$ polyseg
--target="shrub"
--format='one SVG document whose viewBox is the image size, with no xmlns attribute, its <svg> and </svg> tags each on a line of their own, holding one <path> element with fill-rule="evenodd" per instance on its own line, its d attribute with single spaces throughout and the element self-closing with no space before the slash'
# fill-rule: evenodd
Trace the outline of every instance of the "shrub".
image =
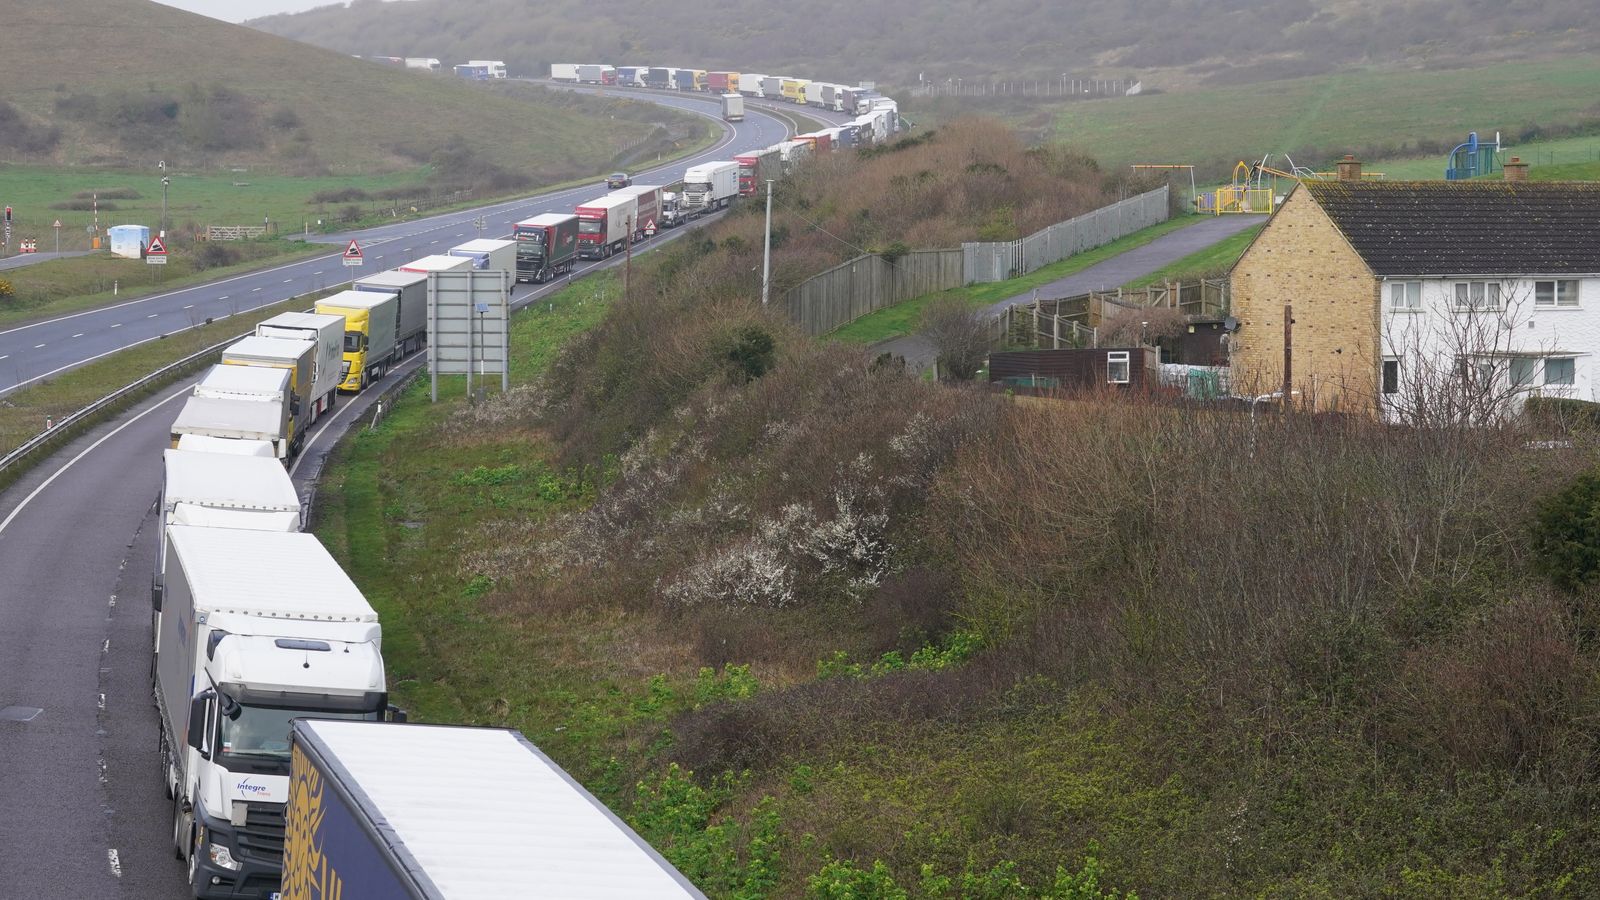
<svg viewBox="0 0 1600 900">
<path fill-rule="evenodd" d="M 762 377 L 774 364 L 776 343 L 770 331 L 756 325 L 746 325 L 737 329 L 730 339 L 724 355 L 731 377 L 740 384 Z"/>
<path fill-rule="evenodd" d="M 922 315 L 920 331 L 937 349 L 941 378 L 952 381 L 972 381 L 990 351 L 992 330 L 989 319 L 982 311 L 973 309 L 957 298 L 939 298 L 927 306 Z"/>
<path fill-rule="evenodd" d="M 0 277 L 0 301 L 4 301 L 12 299 L 15 295 L 15 291 L 14 287 L 10 281 Z"/>
<path fill-rule="evenodd" d="M 242 258 L 239 250 L 224 243 L 213 241 L 206 241 L 199 244 L 193 256 L 195 268 L 201 270 L 224 267 L 237 264 Z"/>
<path fill-rule="evenodd" d="M 1571 591 L 1592 580 L 1600 569 L 1600 473 L 1591 471 L 1581 474 L 1562 489 L 1546 498 L 1538 507 L 1533 525 L 1533 545 L 1536 566 L 1561 588 Z"/>
</svg>

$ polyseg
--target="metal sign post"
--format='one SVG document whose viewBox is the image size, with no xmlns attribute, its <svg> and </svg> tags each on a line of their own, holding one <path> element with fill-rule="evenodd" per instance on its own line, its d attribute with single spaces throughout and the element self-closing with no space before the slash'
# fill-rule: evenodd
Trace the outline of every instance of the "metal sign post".
<svg viewBox="0 0 1600 900">
<path fill-rule="evenodd" d="M 499 270 L 483 270 L 469 269 L 428 273 L 428 319 L 429 323 L 428 362 L 432 384 L 430 396 L 437 401 L 439 375 L 466 375 L 468 397 L 473 396 L 473 376 L 484 382 L 492 374 L 501 374 L 502 390 L 509 389 L 509 297 L 512 274 Z"/>
</svg>

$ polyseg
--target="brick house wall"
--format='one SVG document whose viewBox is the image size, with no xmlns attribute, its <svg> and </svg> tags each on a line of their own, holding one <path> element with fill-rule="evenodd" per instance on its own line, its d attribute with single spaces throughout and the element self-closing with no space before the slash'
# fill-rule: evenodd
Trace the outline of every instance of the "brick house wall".
<svg viewBox="0 0 1600 900">
<path fill-rule="evenodd" d="M 1231 342 L 1234 385 L 1242 393 L 1261 394 L 1281 389 L 1283 377 L 1283 309 L 1292 303 L 1294 313 L 1292 377 L 1300 402 L 1318 409 L 1376 413 L 1380 361 L 1380 282 L 1307 190 L 1297 188 L 1283 203 L 1231 271 L 1232 310 L 1240 325 Z"/>
</svg>

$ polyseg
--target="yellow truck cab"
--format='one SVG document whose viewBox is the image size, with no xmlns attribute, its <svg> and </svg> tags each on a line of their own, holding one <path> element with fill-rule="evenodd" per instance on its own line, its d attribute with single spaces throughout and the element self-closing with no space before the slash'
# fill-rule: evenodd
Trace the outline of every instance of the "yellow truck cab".
<svg viewBox="0 0 1600 900">
<path fill-rule="evenodd" d="M 318 313 L 341 315 L 345 320 L 342 373 L 338 389 L 345 392 L 358 392 L 387 372 L 396 355 L 396 330 L 399 312 L 399 294 L 365 290 L 348 290 L 317 301 L 315 308 Z"/>
</svg>

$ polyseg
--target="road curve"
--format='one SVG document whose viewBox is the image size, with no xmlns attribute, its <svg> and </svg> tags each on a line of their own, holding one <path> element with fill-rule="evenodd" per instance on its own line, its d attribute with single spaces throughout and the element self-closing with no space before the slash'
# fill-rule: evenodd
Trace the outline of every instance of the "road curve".
<svg viewBox="0 0 1600 900">
<path fill-rule="evenodd" d="M 577 204 L 606 192 L 596 183 L 456 212 L 336 235 L 315 236 L 314 241 L 342 246 L 352 237 L 361 241 L 367 265 L 357 269 L 346 269 L 331 245 L 330 254 L 174 291 L 0 330 L 0 395 L 127 347 L 199 324 L 348 282 L 353 274 L 378 272 L 475 238 L 509 235 L 512 223 L 545 212 L 568 212 Z M 788 134 L 787 125 L 773 116 L 752 108 L 741 123 L 721 123 L 719 101 L 704 95 L 677 95 L 640 92 L 638 98 L 713 119 L 725 127 L 725 136 L 708 149 L 686 158 L 635 172 L 643 182 L 658 175 L 667 182 L 678 180 L 686 167 L 775 144 Z M 481 216 L 487 224 L 481 235 L 473 222 Z"/>
</svg>

